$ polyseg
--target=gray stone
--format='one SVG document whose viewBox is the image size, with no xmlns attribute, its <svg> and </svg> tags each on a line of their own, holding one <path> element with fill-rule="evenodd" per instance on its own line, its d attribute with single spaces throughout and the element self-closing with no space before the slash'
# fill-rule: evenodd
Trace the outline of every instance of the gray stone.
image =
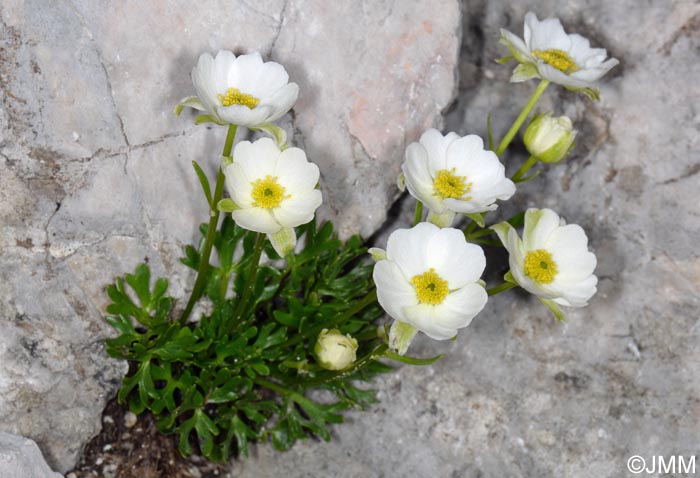
<svg viewBox="0 0 700 478">
<path fill-rule="evenodd" d="M 214 2 L 197 9 L 186 1 L 115 2 L 26 0 L 3 2 L 0 8 L 0 210 L 0 361 L 0 429 L 34 438 L 43 449 L 50 464 L 63 472 L 73 466 L 84 443 L 100 429 L 99 415 L 105 403 L 115 393 L 127 365 L 107 358 L 102 343 L 111 332 L 101 319 L 107 301 L 104 286 L 146 259 L 156 275 L 169 277 L 173 296 L 183 298 L 194 277 L 179 261 L 183 246 L 197 240 L 199 223 L 207 219 L 206 205 L 189 163 L 196 159 L 213 178 L 225 134 L 224 128 L 194 127 L 190 111 L 176 118 L 172 108 L 181 99 L 194 93 L 189 74 L 200 53 L 225 48 L 241 52 L 256 51 L 283 62 L 303 92 L 298 107 L 281 122 L 325 173 L 322 180 L 326 203 L 320 215 L 337 221 L 344 237 L 358 231 L 368 236 L 384 221 L 387 207 L 397 195 L 393 182 L 406 141 L 423 129 L 441 123 L 440 111 L 448 105 L 454 90 L 460 21 L 458 4 L 447 0 L 437 14 L 425 6 L 376 1 L 319 3 L 281 0 Z"/>
<path fill-rule="evenodd" d="M 30 439 L 8 433 L 0 432 L 0 478 L 63 478 L 60 474 L 52 471 L 46 463 L 37 445 Z"/>
<path fill-rule="evenodd" d="M 550 207 L 585 228 L 598 258 L 599 291 L 588 308 L 571 311 L 567 323 L 557 324 L 537 301 L 518 291 L 496 296 L 454 343 L 437 343 L 422 337 L 408 352 L 425 357 L 445 352 L 445 359 L 427 368 L 404 367 L 379 382 L 381 403 L 367 412 L 349 413 L 346 423 L 335 428 L 332 443 L 308 441 L 279 456 L 270 445 L 259 445 L 250 457 L 232 465 L 231 476 L 353 476 L 610 477 L 628 476 L 626 462 L 631 455 L 651 456 L 697 456 L 700 437 L 699 401 L 700 359 L 697 344 L 700 337 L 700 262 L 697 244 L 700 225 L 699 91 L 695 86 L 698 75 L 700 7 L 696 2 L 653 2 L 645 4 L 597 1 L 494 2 L 465 1 L 459 97 L 446 119 L 446 131 L 486 135 L 486 116 L 491 111 L 495 137 L 501 138 L 534 88 L 535 82 L 513 85 L 507 82 L 514 65 L 500 66 L 492 61 L 508 53 L 497 43 L 501 26 L 521 35 L 523 14 L 531 8 L 540 17 L 559 16 L 567 28 L 591 39 L 594 46 L 603 46 L 622 62 L 602 81 L 600 103 L 556 87 L 548 88 L 540 108 L 571 116 L 581 133 L 571 156 L 564 163 L 543 168 L 544 174 L 519 188 L 514 198 L 490 218 L 494 221 L 526 207 Z M 527 158 L 519 138 L 504 158 L 511 174 Z M 486 279 L 495 285 L 506 266 L 503 256 L 492 249 L 487 257 L 495 272 Z M 413 202 L 405 200 L 400 218 L 383 230 L 408 224 Z"/>
</svg>

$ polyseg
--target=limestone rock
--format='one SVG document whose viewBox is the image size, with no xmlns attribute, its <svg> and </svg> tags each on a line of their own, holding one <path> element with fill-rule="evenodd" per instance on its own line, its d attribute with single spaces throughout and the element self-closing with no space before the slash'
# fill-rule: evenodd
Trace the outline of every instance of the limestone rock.
<svg viewBox="0 0 700 478">
<path fill-rule="evenodd" d="M 521 186 L 492 221 L 528 207 L 551 207 L 586 230 L 598 259 L 599 290 L 589 307 L 569 312 L 566 324 L 555 323 L 540 303 L 517 291 L 495 297 L 454 343 L 438 343 L 422 338 L 408 352 L 425 357 L 445 353 L 445 359 L 428 368 L 402 367 L 398 374 L 381 381 L 381 403 L 369 411 L 349 414 L 347 423 L 337 427 L 331 444 L 307 442 L 278 457 L 271 446 L 259 446 L 252 456 L 231 468 L 234 478 L 282 474 L 290 478 L 328 474 L 346 477 L 358 476 L 609 477 L 627 476 L 626 460 L 633 455 L 651 456 L 696 456 L 700 430 L 698 403 L 700 376 L 698 301 L 700 294 L 700 262 L 697 245 L 700 229 L 700 171 L 698 63 L 700 6 L 692 2 L 634 3 L 591 0 L 514 2 L 471 0 L 464 2 L 464 32 L 460 62 L 460 92 L 454 109 L 446 117 L 446 131 L 486 135 L 486 116 L 490 111 L 497 141 L 503 135 L 536 85 L 534 81 L 513 86 L 507 82 L 514 65 L 500 66 L 492 61 L 508 53 L 498 42 L 500 27 L 521 34 L 524 14 L 530 9 L 542 17 L 559 16 L 569 31 L 581 33 L 622 61 L 601 83 L 600 103 L 552 86 L 542 100 L 541 109 L 569 115 L 581 133 L 572 154 L 564 163 L 544 168 L 545 174 Z M 504 158 L 511 175 L 527 157 L 519 138 Z M 495 285 L 507 267 L 503 255 L 491 248 L 486 260 L 498 270 L 486 280 Z M 395 223 L 406 227 L 410 211 Z"/>
<path fill-rule="evenodd" d="M 115 393 L 127 365 L 107 358 L 102 341 L 111 332 L 101 319 L 107 299 L 103 286 L 147 260 L 155 274 L 170 277 L 170 293 L 181 299 L 192 284 L 193 276 L 179 261 L 183 246 L 194 241 L 207 210 L 190 164 L 195 159 L 213 176 L 224 140 L 224 128 L 194 127 L 191 112 L 175 118 L 172 107 L 181 99 L 194 93 L 189 76 L 199 54 L 225 48 L 240 52 L 256 51 L 283 62 L 303 93 L 297 108 L 282 123 L 320 167 L 326 204 L 320 214 L 337 222 L 344 236 L 357 232 L 369 235 L 381 224 L 396 194 L 394 180 L 405 145 L 427 127 L 441 124 L 440 114 L 453 95 L 460 26 L 459 6 L 455 0 L 445 0 L 437 11 L 419 2 L 366 1 L 318 2 L 309 0 L 213 1 L 193 9 L 191 1 L 105 2 L 74 0 L 63 2 L 9 0 L 0 6 L 0 292 L 0 429 L 36 439 L 50 464 L 62 472 L 72 467 L 84 443 L 99 430 L 99 415 L 107 399 Z"/>
<path fill-rule="evenodd" d="M 38 447 L 32 440 L 0 431 L 0 478 L 63 478 L 60 474 L 52 471 L 46 463 Z"/>
</svg>

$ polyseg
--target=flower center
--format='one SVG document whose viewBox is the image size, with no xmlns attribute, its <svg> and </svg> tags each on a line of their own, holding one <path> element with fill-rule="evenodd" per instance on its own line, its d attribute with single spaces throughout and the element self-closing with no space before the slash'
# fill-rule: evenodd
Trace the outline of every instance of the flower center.
<svg viewBox="0 0 700 478">
<path fill-rule="evenodd" d="M 227 90 L 225 94 L 218 94 L 218 98 L 223 106 L 242 105 L 252 109 L 259 103 L 259 99 L 249 94 L 244 93 L 236 88 L 232 87 Z"/>
<path fill-rule="evenodd" d="M 466 183 L 466 176 L 458 176 L 457 177 L 455 167 L 450 170 L 445 169 L 437 171 L 434 181 L 434 187 L 436 195 L 444 199 L 448 198 L 461 199 L 463 195 L 471 191 L 472 183 Z M 465 200 L 469 200 L 471 198 L 462 198 Z"/>
<path fill-rule="evenodd" d="M 424 304 L 437 305 L 442 303 L 449 292 L 448 283 L 437 274 L 433 268 L 422 274 L 414 276 L 410 281 L 414 286 L 419 302 Z"/>
<path fill-rule="evenodd" d="M 562 50 L 556 49 L 549 49 L 547 50 L 536 50 L 532 52 L 534 56 L 541 59 L 546 63 L 567 74 L 573 73 L 581 69 L 568 54 Z"/>
<path fill-rule="evenodd" d="M 284 196 L 286 189 L 277 182 L 277 176 L 273 177 L 269 175 L 262 179 L 258 179 L 251 183 L 253 187 L 251 194 L 254 201 L 254 206 L 266 209 L 272 209 L 278 207 L 282 200 L 292 197 L 289 195 Z"/>
<path fill-rule="evenodd" d="M 537 249 L 539 250 L 528 251 L 525 258 L 524 271 L 525 275 L 537 282 L 543 284 L 547 284 L 552 283 L 558 271 L 557 266 L 552 257 L 551 253 L 544 249 Z"/>
</svg>

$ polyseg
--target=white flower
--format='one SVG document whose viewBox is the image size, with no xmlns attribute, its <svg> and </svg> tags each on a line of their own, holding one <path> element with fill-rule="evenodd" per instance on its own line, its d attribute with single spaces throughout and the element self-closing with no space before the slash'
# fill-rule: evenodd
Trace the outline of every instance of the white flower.
<svg viewBox="0 0 700 478">
<path fill-rule="evenodd" d="M 515 70 L 511 79 L 512 82 L 524 81 L 533 78 L 542 78 L 575 89 L 589 88 L 619 62 L 615 57 L 606 60 L 607 54 L 605 49 L 591 48 L 588 40 L 579 34 L 566 34 L 558 18 L 550 18 L 539 21 L 534 13 L 529 12 L 525 15 L 524 30 L 524 41 L 509 31 L 502 29 L 500 42 L 508 48 L 517 61 L 521 63 Z"/>
<path fill-rule="evenodd" d="M 293 147 L 281 151 L 271 138 L 261 138 L 253 143 L 246 141 L 239 142 L 234 149 L 233 162 L 224 168 L 227 189 L 236 207 L 231 213 L 237 224 L 246 229 L 268 234 L 280 255 L 285 256 L 296 242 L 293 228 L 311 221 L 316 210 L 322 202 L 321 192 L 316 188 L 319 178 L 319 169 L 314 163 L 309 163 L 303 150 Z M 281 252 L 275 243 L 275 239 L 287 241 Z"/>
<path fill-rule="evenodd" d="M 201 54 L 197 65 L 192 72 L 192 79 L 198 96 L 184 100 L 181 106 L 188 106 L 205 111 L 220 123 L 251 127 L 256 127 L 275 121 L 289 111 L 297 99 L 299 90 L 298 85 L 294 83 L 288 83 L 289 77 L 283 66 L 275 62 L 264 62 L 257 52 L 236 57 L 231 51 L 220 50 L 214 59 L 209 53 Z M 182 111 L 180 106 L 176 112 Z"/>
<path fill-rule="evenodd" d="M 316 343 L 314 351 L 322 368 L 329 370 L 342 370 L 347 368 L 355 362 L 356 358 L 356 352 L 358 348 L 358 341 L 349 335 L 343 335 L 336 329 L 331 330 L 323 329 L 319 335 Z"/>
<path fill-rule="evenodd" d="M 509 253 L 509 262 L 513 279 L 522 287 L 531 293 L 560 305 L 572 307 L 584 307 L 596 291 L 597 278 L 593 273 L 597 263 L 596 256 L 588 251 L 586 234 L 581 227 L 575 224 L 568 225 L 551 209 L 527 209 L 525 216 L 524 231 L 522 241 L 511 224 L 503 222 L 493 227 Z"/>
<path fill-rule="evenodd" d="M 487 301 L 487 294 L 484 288 L 478 281 L 485 268 L 485 255 L 480 247 L 466 242 L 463 232 L 452 228 L 441 229 L 431 223 L 421 223 L 411 229 L 398 229 L 391 234 L 388 240 L 386 258 L 377 262 L 374 269 L 373 276 L 377 289 L 378 301 L 387 313 L 399 323 L 408 324 L 436 340 L 445 340 L 455 336 L 458 329 L 468 326 L 471 321 L 484 307 Z"/>
<path fill-rule="evenodd" d="M 523 139 L 528 152 L 539 160 L 546 163 L 555 163 L 560 161 L 566 157 L 572 147 L 577 133 L 573 128 L 571 120 L 566 116 L 556 117 L 552 117 L 551 114 L 540 114 L 535 117 L 528 126 L 524 134 Z"/>
<path fill-rule="evenodd" d="M 421 136 L 420 141 L 410 144 L 407 148 L 402 170 L 405 177 L 405 183 L 411 195 L 426 205 L 434 215 L 451 215 L 444 225 L 450 226 L 455 213 L 468 214 L 496 210 L 495 200 L 506 200 L 516 192 L 514 183 L 505 177 L 505 169 L 493 151 L 484 150 L 483 140 L 478 136 L 472 135 L 461 137 L 455 133 L 450 133 L 445 136 L 435 129 L 429 129 Z"/>
</svg>

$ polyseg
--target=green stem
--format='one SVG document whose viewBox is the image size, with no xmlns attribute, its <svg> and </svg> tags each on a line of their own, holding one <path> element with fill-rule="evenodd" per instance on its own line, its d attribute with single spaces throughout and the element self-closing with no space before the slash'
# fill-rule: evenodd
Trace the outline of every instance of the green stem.
<svg viewBox="0 0 700 478">
<path fill-rule="evenodd" d="M 266 236 L 262 233 L 258 233 L 254 249 L 250 271 L 237 307 L 234 316 L 233 324 L 235 325 L 242 317 L 252 294 L 257 271 Z"/>
<path fill-rule="evenodd" d="M 414 216 L 413 226 L 414 226 L 421 222 L 422 218 L 423 208 L 423 204 L 421 201 L 417 201 L 416 204 Z"/>
<path fill-rule="evenodd" d="M 180 323 L 184 325 L 189 317 L 195 304 L 202 294 L 205 286 L 208 273 L 209 261 L 214 238 L 218 227 L 219 213 L 217 206 L 223 194 L 225 176 L 220 166 L 218 172 L 214 195 L 210 204 L 210 219 L 200 260 L 199 268 L 197 274 L 196 280 L 186 307 L 180 318 Z M 230 124 L 228 128 L 227 134 L 223 151 L 223 156 L 230 156 L 237 129 L 237 125 Z"/>
<path fill-rule="evenodd" d="M 499 144 L 495 152 L 498 157 L 505 151 L 512 140 L 519 130 L 539 99 L 542 94 L 549 84 L 549 80 L 542 79 L 532 95 L 509 130 Z"/>
<path fill-rule="evenodd" d="M 361 311 L 366 307 L 377 300 L 376 290 L 374 290 L 369 293 L 352 307 L 343 313 L 339 314 L 334 318 L 309 329 L 282 343 L 279 347 L 280 349 L 295 345 L 308 337 L 316 336 L 324 329 L 330 329 L 339 324 Z"/>
<path fill-rule="evenodd" d="M 504 283 L 489 289 L 487 289 L 487 292 L 488 296 L 492 296 L 497 294 L 511 289 L 518 286 L 519 285 L 514 283 L 508 282 L 504 282 Z"/>
<path fill-rule="evenodd" d="M 469 238 L 469 236 L 477 226 L 477 225 L 476 221 L 472 220 L 467 226 L 464 231 L 465 237 Z"/>
<path fill-rule="evenodd" d="M 518 183 L 522 181 L 522 179 L 525 175 L 537 162 L 537 158 L 531 155 L 526 162 L 521 166 L 511 179 L 514 183 Z"/>
<path fill-rule="evenodd" d="M 283 387 L 275 383 L 259 377 L 257 377 L 252 381 L 256 384 L 263 387 L 276 392 L 282 395 L 290 395 L 296 393 L 296 392 Z"/>
</svg>

